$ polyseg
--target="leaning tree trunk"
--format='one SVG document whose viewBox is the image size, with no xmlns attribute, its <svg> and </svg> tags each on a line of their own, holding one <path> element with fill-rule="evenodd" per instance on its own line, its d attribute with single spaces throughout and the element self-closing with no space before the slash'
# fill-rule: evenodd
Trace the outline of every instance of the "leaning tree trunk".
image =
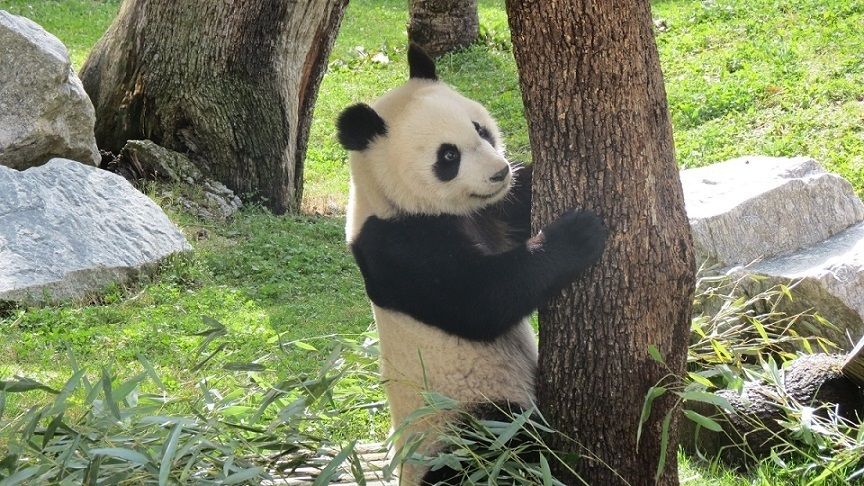
<svg viewBox="0 0 864 486">
<path fill-rule="evenodd" d="M 652 484 L 661 456 L 661 424 L 674 403 L 668 395 L 656 401 L 637 448 L 636 440 L 640 411 L 647 390 L 669 372 L 649 357 L 649 346 L 656 345 L 673 373 L 684 373 L 695 268 L 690 234 L 676 165 L 666 99 L 648 0 L 625 0 L 613 2 L 507 0 L 507 8 L 534 158 L 533 225 L 539 229 L 569 208 L 587 208 L 601 215 L 611 233 L 602 259 L 587 275 L 540 311 L 540 353 L 538 399 L 541 409 L 559 430 L 580 442 L 581 448 L 555 435 L 552 446 L 582 454 L 575 468 L 587 484 Z M 677 414 L 673 412 L 665 466 L 659 481 L 663 484 L 677 484 Z"/>
<path fill-rule="evenodd" d="M 146 138 L 172 150 L 188 154 L 200 168 L 242 196 L 251 196 L 278 213 L 297 209 L 301 200 L 303 164 L 314 101 L 347 0 L 311 0 L 307 2 L 286 2 L 278 0 L 218 0 L 190 3 L 173 0 L 125 0 L 116 19 L 87 59 L 80 77 L 96 108 L 96 139 L 100 148 L 119 153 L 127 140 Z"/>
<path fill-rule="evenodd" d="M 476 41 L 479 33 L 479 23 L 477 5 L 477 0 L 410 0 L 410 21 L 408 29 L 408 35 L 412 42 L 416 43 L 432 56 L 437 57 L 448 52 L 467 46 Z"/>
</svg>

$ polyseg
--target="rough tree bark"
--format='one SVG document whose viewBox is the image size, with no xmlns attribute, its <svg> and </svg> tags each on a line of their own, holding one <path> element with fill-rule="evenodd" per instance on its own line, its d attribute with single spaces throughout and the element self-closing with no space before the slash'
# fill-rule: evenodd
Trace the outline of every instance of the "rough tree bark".
<svg viewBox="0 0 864 486">
<path fill-rule="evenodd" d="M 674 374 L 684 372 L 695 271 L 691 240 L 676 163 L 665 93 L 647 0 L 624 0 L 615 2 L 507 0 L 507 8 L 534 158 L 532 226 L 537 230 L 569 208 L 587 208 L 601 215 L 611 235 L 600 263 L 540 312 L 540 358 L 537 399 L 542 410 L 558 429 L 577 440 L 583 448 L 553 437 L 553 446 L 582 454 L 575 467 L 587 484 L 651 484 L 661 456 L 661 423 L 674 402 L 667 395 L 656 401 L 637 449 L 635 437 L 645 393 L 668 372 L 649 358 L 649 345 L 655 345 Z M 659 483 L 677 485 L 677 413 L 673 413 L 665 467 Z"/>
<path fill-rule="evenodd" d="M 311 0 L 307 2 L 286 2 L 279 0 L 217 0 L 192 4 L 170 0 L 125 0 L 113 24 L 95 47 L 81 71 L 81 79 L 96 108 L 96 136 L 99 147 L 118 154 L 127 140 L 146 138 L 172 150 L 188 154 L 199 167 L 240 195 L 251 195 L 277 213 L 298 209 L 302 192 L 303 163 L 314 102 L 347 0 Z"/>
<path fill-rule="evenodd" d="M 479 22 L 477 6 L 477 0 L 410 0 L 410 21 L 408 29 L 409 39 L 416 43 L 432 56 L 437 57 L 448 52 L 467 46 L 476 41 L 479 34 Z"/>
</svg>

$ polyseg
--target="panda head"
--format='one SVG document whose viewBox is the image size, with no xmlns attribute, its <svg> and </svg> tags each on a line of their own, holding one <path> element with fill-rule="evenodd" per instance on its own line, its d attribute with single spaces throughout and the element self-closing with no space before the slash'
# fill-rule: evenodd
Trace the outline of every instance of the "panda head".
<svg viewBox="0 0 864 486">
<path fill-rule="evenodd" d="M 504 155 L 504 149 L 497 125 L 483 106 L 465 97 L 437 79 L 434 61 L 413 43 L 408 52 L 410 79 L 403 85 L 385 94 L 371 105 L 357 104 L 346 108 L 337 119 L 338 140 L 350 153 L 352 176 L 352 199 L 363 198 L 370 205 L 379 204 L 386 205 L 390 214 L 468 214 L 500 200 L 508 193 L 512 179 L 512 170 Z"/>
</svg>

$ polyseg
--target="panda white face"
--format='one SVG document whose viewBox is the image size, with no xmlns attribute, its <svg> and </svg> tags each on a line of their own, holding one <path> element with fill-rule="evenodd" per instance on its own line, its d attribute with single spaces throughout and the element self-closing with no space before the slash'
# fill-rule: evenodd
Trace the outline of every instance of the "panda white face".
<svg viewBox="0 0 864 486">
<path fill-rule="evenodd" d="M 383 115 L 387 128 L 386 136 L 376 138 L 354 167 L 358 171 L 370 169 L 386 198 L 404 212 L 415 214 L 466 214 L 498 201 L 508 193 L 512 179 L 510 167 L 505 157 L 497 126 L 488 113 L 481 105 L 464 97 L 442 83 L 410 81 L 419 84 L 399 111 L 392 109 L 386 97 L 374 105 Z M 400 99 L 405 93 L 395 93 Z"/>
<path fill-rule="evenodd" d="M 385 94 L 370 106 L 359 104 L 346 109 L 337 121 L 340 142 L 351 151 L 352 189 L 351 205 L 371 205 L 369 213 L 381 216 L 396 214 L 444 214 L 465 215 L 501 200 L 509 191 L 512 180 L 512 170 L 504 155 L 504 148 L 497 125 L 483 106 L 465 97 L 434 77 L 434 64 L 429 60 L 432 71 L 424 76 L 414 75 L 416 59 L 412 65 L 412 78 L 405 84 Z"/>
</svg>

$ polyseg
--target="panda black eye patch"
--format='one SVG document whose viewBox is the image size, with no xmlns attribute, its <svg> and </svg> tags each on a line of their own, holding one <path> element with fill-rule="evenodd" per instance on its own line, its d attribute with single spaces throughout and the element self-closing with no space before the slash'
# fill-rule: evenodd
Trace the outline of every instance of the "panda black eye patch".
<svg viewBox="0 0 864 486">
<path fill-rule="evenodd" d="M 480 137 L 487 141 L 495 148 L 495 140 L 493 136 L 486 127 L 481 125 L 477 122 L 472 122 L 476 131 Z"/>
<path fill-rule="evenodd" d="M 458 175 L 461 158 L 459 148 L 452 144 L 446 143 L 441 144 L 437 152 L 437 159 L 434 168 L 435 175 L 440 181 L 444 182 L 452 180 Z"/>
</svg>

